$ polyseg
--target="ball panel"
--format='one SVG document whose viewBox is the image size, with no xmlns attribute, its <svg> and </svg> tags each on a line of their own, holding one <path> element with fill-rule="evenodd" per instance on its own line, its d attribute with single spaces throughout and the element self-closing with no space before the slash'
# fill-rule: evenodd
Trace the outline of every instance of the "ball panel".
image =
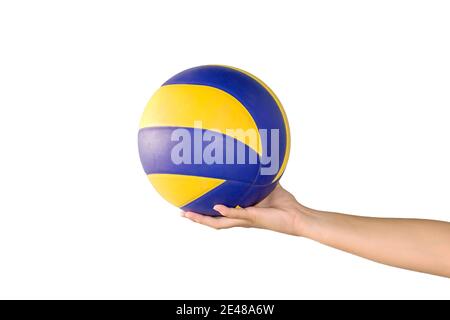
<svg viewBox="0 0 450 320">
<path fill-rule="evenodd" d="M 217 211 L 213 210 L 214 205 L 219 204 L 223 204 L 229 207 L 236 207 L 242 197 L 247 191 L 251 185 L 251 184 L 234 181 L 225 181 L 224 183 L 213 189 L 197 199 L 186 205 L 182 207 L 183 210 L 196 212 L 212 216 L 221 216 Z"/>
<path fill-rule="evenodd" d="M 246 144 L 261 155 L 261 140 L 256 123 L 246 108 L 235 98 L 229 94 L 223 91 L 213 87 L 198 85 L 182 85 L 169 85 L 161 87 L 153 96 L 148 103 L 141 120 L 140 127 L 170 126 L 175 127 L 193 127 L 196 121 L 201 121 L 201 128 L 220 132 L 225 134 L 227 129 L 255 130 L 256 135 L 255 141 L 251 141 L 240 135 L 229 132 L 230 136 Z"/>
<path fill-rule="evenodd" d="M 283 174 L 288 162 L 290 151 L 290 145 L 291 141 L 289 123 L 287 117 L 287 115 L 281 102 L 271 88 L 260 79 L 252 74 L 244 70 L 237 68 L 229 66 L 224 66 L 238 71 L 239 71 L 247 75 L 252 78 L 265 88 L 271 95 L 274 100 L 276 101 L 277 105 L 281 112 L 286 130 L 286 147 L 283 161 L 278 174 L 274 177 L 273 182 L 277 181 L 281 176 Z"/>
<path fill-rule="evenodd" d="M 173 131 L 181 129 L 190 137 L 201 136 L 209 130 L 203 130 L 192 128 L 156 127 L 145 128 L 140 129 L 138 135 L 138 144 L 140 159 L 146 174 L 159 173 L 182 174 L 187 175 L 208 177 L 227 180 L 233 180 L 250 183 L 254 182 L 259 173 L 260 167 L 260 163 L 259 158 L 255 151 L 239 141 L 216 132 L 209 132 L 211 136 L 216 136 L 218 141 L 222 140 L 222 148 L 223 152 L 220 163 L 206 164 L 202 156 L 202 152 L 210 142 L 201 140 L 198 145 L 195 137 L 193 142 L 182 152 L 178 153 L 176 146 L 181 142 L 172 140 Z M 238 164 L 238 157 L 237 152 L 234 152 L 231 164 L 227 164 L 227 140 L 231 140 L 234 151 L 240 149 L 245 151 L 246 158 L 244 164 Z M 182 163 L 174 163 L 172 152 L 175 152 L 175 156 L 181 155 L 191 161 Z M 196 163 L 195 154 L 200 154 L 201 163 Z M 249 159 L 256 159 L 256 162 L 251 163 Z M 200 148 L 200 152 L 196 151 Z"/>
<path fill-rule="evenodd" d="M 244 208 L 250 206 L 252 206 L 258 203 L 268 195 L 276 186 L 278 181 L 267 185 L 252 185 L 249 189 L 247 193 L 242 199 L 242 200 L 239 205 Z"/>
<path fill-rule="evenodd" d="M 161 196 L 169 202 L 178 207 L 181 207 L 189 203 L 222 184 L 226 180 L 211 178 L 194 176 L 171 174 L 149 174 L 148 179 Z"/>
</svg>

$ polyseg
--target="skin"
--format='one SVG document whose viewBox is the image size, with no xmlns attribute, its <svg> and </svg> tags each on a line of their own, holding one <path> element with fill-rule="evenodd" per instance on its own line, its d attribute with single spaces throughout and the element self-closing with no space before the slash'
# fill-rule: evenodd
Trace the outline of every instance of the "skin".
<svg viewBox="0 0 450 320">
<path fill-rule="evenodd" d="M 335 248 L 381 263 L 397 267 L 446 277 L 450 277 L 450 223 L 441 221 L 418 219 L 374 218 L 320 211 L 308 208 L 298 203 L 294 196 L 278 185 L 271 194 L 255 206 L 246 208 L 231 208 L 221 205 L 217 205 L 213 208 L 220 213 L 223 217 L 214 217 L 206 216 L 192 212 L 183 212 L 182 216 L 198 223 L 217 229 L 224 229 L 234 227 L 251 227 L 271 230 L 296 236 L 305 237 Z"/>
</svg>

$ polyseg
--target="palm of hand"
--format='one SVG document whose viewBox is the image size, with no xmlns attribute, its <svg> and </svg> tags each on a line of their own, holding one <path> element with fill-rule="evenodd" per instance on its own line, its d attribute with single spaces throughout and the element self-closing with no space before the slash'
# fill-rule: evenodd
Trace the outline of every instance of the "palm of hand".
<svg viewBox="0 0 450 320">
<path fill-rule="evenodd" d="M 231 208 L 221 205 L 217 205 L 213 208 L 220 213 L 223 217 L 212 217 L 206 216 L 192 212 L 182 212 L 183 216 L 195 222 L 217 229 L 221 229 L 235 227 L 253 227 L 267 229 L 293 235 L 297 235 L 300 214 L 299 210 L 300 206 L 293 196 L 279 185 L 266 197 L 266 198 L 256 205 L 252 207 L 242 208 Z"/>
</svg>

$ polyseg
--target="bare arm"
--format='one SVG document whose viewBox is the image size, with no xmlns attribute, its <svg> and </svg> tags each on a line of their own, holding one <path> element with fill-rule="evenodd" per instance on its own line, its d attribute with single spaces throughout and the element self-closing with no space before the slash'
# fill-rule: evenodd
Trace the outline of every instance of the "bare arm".
<svg viewBox="0 0 450 320">
<path fill-rule="evenodd" d="M 266 199 L 254 207 L 239 209 L 229 208 L 219 205 L 214 208 L 225 217 L 216 218 L 204 216 L 190 212 L 183 213 L 184 216 L 196 222 L 218 229 L 234 227 L 256 227 L 309 238 L 332 247 L 352 253 L 362 257 L 393 266 L 443 276 L 450 277 L 450 223 L 441 221 L 413 219 L 379 218 L 366 217 L 319 211 L 302 206 L 296 201 L 294 197 L 279 185 Z"/>
</svg>

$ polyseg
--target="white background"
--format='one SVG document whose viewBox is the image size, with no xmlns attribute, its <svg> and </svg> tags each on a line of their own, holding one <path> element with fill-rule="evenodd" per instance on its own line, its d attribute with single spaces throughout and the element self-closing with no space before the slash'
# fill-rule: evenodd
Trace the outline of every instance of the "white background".
<svg viewBox="0 0 450 320">
<path fill-rule="evenodd" d="M 450 4 L 445 1 L 190 1 L 1 1 L 0 12 L 0 298 L 354 298 L 450 298 L 450 283 L 448 279 L 387 267 L 306 240 L 267 231 L 243 229 L 214 231 L 180 218 L 179 211 L 160 198 L 148 182 L 139 162 L 137 147 L 138 120 L 151 94 L 168 78 L 185 68 L 205 64 L 228 64 L 248 70 L 266 81 L 282 100 L 291 123 L 292 149 L 290 161 L 282 182 L 305 205 L 319 209 L 375 216 L 417 217 L 450 220 L 450 124 Z"/>
</svg>

